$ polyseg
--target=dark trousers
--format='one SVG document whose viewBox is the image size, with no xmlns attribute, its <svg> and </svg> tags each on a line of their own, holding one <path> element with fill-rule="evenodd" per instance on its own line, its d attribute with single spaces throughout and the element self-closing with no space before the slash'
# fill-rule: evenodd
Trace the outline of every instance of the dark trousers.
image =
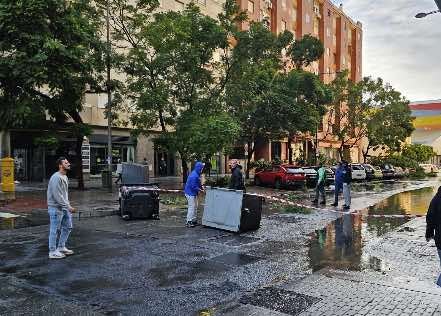
<svg viewBox="0 0 441 316">
<path fill-rule="evenodd" d="M 320 195 L 322 196 L 322 203 L 325 203 L 326 199 L 325 190 L 325 184 L 322 182 L 317 184 L 315 190 L 315 197 L 314 201 L 319 201 Z"/>
<path fill-rule="evenodd" d="M 338 200 L 339 194 L 343 189 L 343 183 L 335 183 L 335 190 L 334 197 L 335 195 L 334 203 L 337 204 L 338 204 Z"/>
</svg>

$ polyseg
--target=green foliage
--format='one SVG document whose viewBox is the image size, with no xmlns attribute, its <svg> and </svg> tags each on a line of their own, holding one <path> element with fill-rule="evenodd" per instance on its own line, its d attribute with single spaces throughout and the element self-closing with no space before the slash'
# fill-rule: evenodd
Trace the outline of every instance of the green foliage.
<svg viewBox="0 0 441 316">
<path fill-rule="evenodd" d="M 231 73 L 231 79 L 226 86 L 226 98 L 231 110 L 241 123 L 241 139 L 248 144 L 249 158 L 255 150 L 253 144 L 260 139 L 278 139 L 301 132 L 313 131 L 317 123 L 326 110 L 324 106 L 331 98 L 329 89 L 314 74 L 300 70 L 294 70 L 286 73 L 282 59 L 284 48 L 288 51 L 296 42 L 292 43 L 293 35 L 288 32 L 277 35 L 272 33 L 259 23 L 251 23 L 249 32 L 243 32 L 237 36 L 237 44 L 233 51 L 233 62 L 235 66 Z"/>
<path fill-rule="evenodd" d="M 40 147 L 44 147 L 49 150 L 58 148 L 60 140 L 55 136 L 51 135 L 43 135 L 45 136 L 36 137 L 33 142 L 35 146 Z"/>
<path fill-rule="evenodd" d="M 201 13 L 199 8 L 192 2 L 181 12 L 153 12 L 158 6 L 158 1 L 144 1 L 114 0 L 111 4 L 112 19 L 118 23 L 113 23 L 115 40 L 127 42 L 130 46 L 121 57 L 120 67 L 128 76 L 126 91 L 134 106 L 131 112 L 131 121 L 138 133 L 148 133 L 153 128 L 160 127 L 161 132 L 156 138 L 155 143 L 165 149 L 179 152 L 183 161 L 212 155 L 217 152 L 224 150 L 235 141 L 239 133 L 238 120 L 227 112 L 222 94 L 227 75 L 226 64 L 228 58 L 229 36 L 236 32 L 236 23 L 242 21 L 245 17 L 234 2 L 229 0 L 225 6 L 225 11 L 216 20 Z M 217 54 L 219 59 L 212 58 Z"/>
<path fill-rule="evenodd" d="M 310 65 L 313 62 L 320 59 L 324 52 L 324 47 L 321 41 L 315 37 L 310 35 L 306 35 L 299 40 L 296 40 L 292 45 L 289 50 L 289 54 L 290 54 L 296 68 L 299 70 Z"/>
<path fill-rule="evenodd" d="M 18 127 L 26 127 L 31 122 L 46 120 L 46 113 L 57 122 L 64 122 L 68 114 L 81 111 L 83 94 L 86 84 L 95 85 L 101 80 L 100 72 L 103 68 L 102 51 L 103 46 L 100 39 L 101 21 L 95 7 L 87 0 L 33 0 L 29 1 L 12 1 L 0 3 L 0 23 L 1 27 L 0 48 L 0 119 L 2 123 L 1 128 Z"/>
<path fill-rule="evenodd" d="M 436 154 L 431 146 L 420 144 L 409 144 L 411 145 L 406 145 L 402 150 L 402 156 L 406 157 L 420 163 L 423 163 L 429 161 L 432 157 L 436 156 Z"/>
<path fill-rule="evenodd" d="M 228 187 L 228 186 L 230 182 L 230 176 L 222 176 L 224 177 L 208 178 L 205 183 L 206 186 L 217 187 Z"/>
<path fill-rule="evenodd" d="M 277 212 L 295 214 L 311 214 L 312 212 L 313 211 L 309 208 L 301 206 L 295 205 L 287 205 L 283 203 L 272 203 L 272 208 Z"/>
<path fill-rule="evenodd" d="M 368 155 L 370 149 L 388 148 L 392 151 L 399 150 L 401 145 L 413 130 L 411 112 L 408 106 L 408 101 L 397 91 L 392 88 L 389 84 L 385 84 L 381 78 L 374 80 L 368 76 L 356 83 L 352 82 L 348 76 L 349 72 L 345 71 L 337 75 L 336 79 L 330 84 L 333 92 L 333 98 L 332 107 L 330 111 L 328 126 L 332 126 L 332 131 L 340 143 L 340 154 L 342 155 L 344 147 L 350 148 L 363 138 L 367 137 L 368 143 L 364 151 L 365 160 Z"/>
<path fill-rule="evenodd" d="M 183 206 L 187 204 L 187 201 L 185 197 L 181 195 L 166 195 L 166 196 L 161 198 L 161 203 L 170 206 Z"/>
</svg>

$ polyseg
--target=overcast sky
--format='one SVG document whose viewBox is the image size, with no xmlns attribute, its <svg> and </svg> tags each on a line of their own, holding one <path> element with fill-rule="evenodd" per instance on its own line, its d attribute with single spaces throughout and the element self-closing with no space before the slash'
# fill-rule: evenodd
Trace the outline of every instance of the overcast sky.
<svg viewBox="0 0 441 316">
<path fill-rule="evenodd" d="M 411 101 L 417 101 L 435 99 L 441 99 L 441 14 L 435 14 L 422 19 L 415 19 L 414 15 L 419 12 L 428 12 L 436 9 L 436 3 L 432 0 L 335 0 L 336 5 L 343 2 L 345 12 L 355 20 L 363 23 L 364 40 L 363 45 L 363 76 L 382 77 Z"/>
</svg>

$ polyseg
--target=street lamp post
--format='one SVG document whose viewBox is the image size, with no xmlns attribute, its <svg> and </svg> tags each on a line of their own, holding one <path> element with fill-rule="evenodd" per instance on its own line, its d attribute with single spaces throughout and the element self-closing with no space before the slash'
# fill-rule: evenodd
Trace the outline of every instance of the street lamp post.
<svg viewBox="0 0 441 316">
<path fill-rule="evenodd" d="M 107 94 L 108 98 L 107 103 L 108 128 L 108 145 L 107 143 L 108 150 L 107 161 L 109 182 L 108 185 L 109 192 L 112 192 L 112 132 L 112 120 L 111 103 L 112 105 L 111 96 L 111 86 L 110 82 L 111 76 L 111 65 L 110 56 L 111 52 L 110 31 L 110 27 L 109 14 L 110 16 L 109 0 L 106 0 L 106 15 L 107 49 L 106 63 L 107 69 Z"/>
<path fill-rule="evenodd" d="M 425 18 L 426 16 L 438 13 L 441 13 L 441 0 L 434 0 L 435 3 L 438 8 L 438 10 L 433 11 L 425 13 L 426 12 L 423 12 L 416 14 L 415 18 Z"/>
</svg>

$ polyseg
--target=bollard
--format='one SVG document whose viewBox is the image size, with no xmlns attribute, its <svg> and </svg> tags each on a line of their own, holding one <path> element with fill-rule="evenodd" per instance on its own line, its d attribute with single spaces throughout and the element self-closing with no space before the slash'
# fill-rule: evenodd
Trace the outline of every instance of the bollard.
<svg viewBox="0 0 441 316">
<path fill-rule="evenodd" d="M 3 158 L 0 160 L 1 170 L 1 182 L 2 180 L 1 190 L 4 192 L 15 192 L 14 173 L 14 160 L 11 158 Z"/>
</svg>

